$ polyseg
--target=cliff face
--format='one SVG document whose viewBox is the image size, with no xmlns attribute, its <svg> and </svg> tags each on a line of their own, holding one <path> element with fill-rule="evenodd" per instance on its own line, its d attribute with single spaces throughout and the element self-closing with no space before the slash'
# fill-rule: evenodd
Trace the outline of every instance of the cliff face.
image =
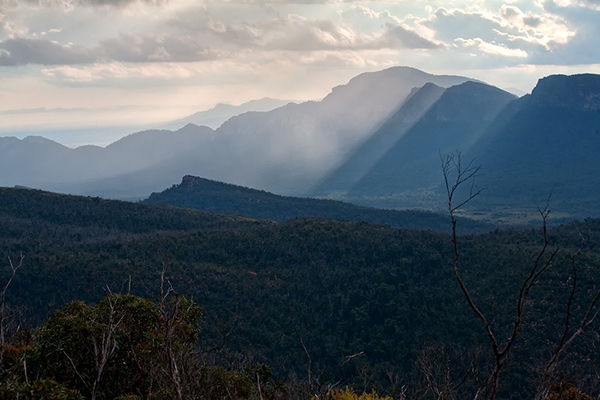
<svg viewBox="0 0 600 400">
<path fill-rule="evenodd" d="M 600 75 L 593 74 L 567 75 L 554 75 L 543 78 L 539 80 L 537 85 L 532 92 L 531 99 L 533 105 L 561 107 L 575 109 L 600 110 Z"/>
</svg>

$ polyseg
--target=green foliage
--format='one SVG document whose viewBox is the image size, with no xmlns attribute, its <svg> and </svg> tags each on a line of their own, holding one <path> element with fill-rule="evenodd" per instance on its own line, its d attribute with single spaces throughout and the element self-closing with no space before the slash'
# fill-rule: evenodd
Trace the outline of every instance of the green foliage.
<svg viewBox="0 0 600 400">
<path fill-rule="evenodd" d="M 174 295 L 169 291 L 163 295 L 163 300 L 168 297 L 167 301 L 155 302 L 132 295 L 110 294 L 92 307 L 78 300 L 70 302 L 50 316 L 37 331 L 38 342 L 34 345 L 28 360 L 28 365 L 33 365 L 28 374 L 44 377 L 31 387 L 18 380 L 7 380 L 2 388 L 7 393 L 48 393 L 49 398 L 64 399 L 58 395 L 83 393 L 88 397 L 128 400 L 150 398 L 157 400 L 178 398 L 187 399 L 248 399 L 255 395 L 265 399 L 279 399 L 287 390 L 281 381 L 273 379 L 271 369 L 261 364 L 246 368 L 243 372 L 229 371 L 217 366 L 202 366 L 194 355 L 194 346 L 199 336 L 198 322 L 202 314 L 202 308 L 189 298 L 181 295 Z M 106 365 L 101 363 L 106 355 Z"/>
<path fill-rule="evenodd" d="M 352 390 L 347 387 L 342 390 L 337 390 L 330 393 L 328 397 L 332 400 L 392 400 L 392 398 L 388 396 L 380 396 L 374 391 L 368 393 L 358 394 Z"/>
<path fill-rule="evenodd" d="M 273 379 L 273 372 L 268 366 L 257 362 L 255 365 L 249 365 L 244 368 L 244 372 L 247 380 L 252 383 L 255 396 L 262 399 L 271 399 L 269 400 L 285 398 L 288 389 L 282 381 Z"/>
<path fill-rule="evenodd" d="M 267 192 L 219 182 L 192 176 L 185 176 L 181 183 L 159 193 L 154 193 L 142 203 L 146 204 L 164 204 L 206 211 L 220 212 L 278 221 L 284 221 L 296 218 L 324 218 L 360 222 L 366 222 L 397 227 L 409 227 L 419 229 L 431 229 L 439 231 L 449 231 L 449 226 L 445 216 L 431 212 L 414 210 L 390 210 L 359 206 L 345 202 L 330 200 L 280 196 Z M 490 225 L 466 219 L 462 221 L 465 231 L 481 232 L 491 229 Z"/>
<path fill-rule="evenodd" d="M 582 392 L 575 387 L 572 383 L 568 382 L 563 383 L 557 384 L 552 387 L 550 392 L 546 398 L 546 400 L 592 400 L 595 398 Z"/>
<path fill-rule="evenodd" d="M 220 215 L 211 215 L 173 208 L 99 202 L 105 211 L 95 212 L 95 200 L 45 195 L 35 200 L 40 193 L 24 191 L 0 206 L 0 247 L 12 256 L 24 251 L 27 266 L 19 271 L 6 297 L 9 305 L 22 311 L 22 326 L 40 326 L 37 345 L 8 342 L 4 372 L 24 382 L 23 360 L 27 361 L 29 377 L 47 377 L 90 396 L 90 385 L 98 374 L 93 342 L 100 343 L 112 307 L 102 288 L 132 293 L 136 296 L 114 295 L 117 347 L 100 375 L 98 398 L 122 395 L 171 399 L 177 396 L 170 375 L 170 358 L 185 368 L 179 379 L 191 398 L 205 398 L 213 390 L 216 398 L 235 391 L 239 398 L 256 396 L 257 383 L 244 372 L 244 365 L 269 364 L 274 376 L 299 385 L 307 382 L 308 358 L 301 341 L 310 355 L 313 379 L 323 385 L 334 382 L 395 397 L 407 383 L 408 395 L 423 393 L 422 373 L 415 367 L 425 348 L 437 347 L 450 352 L 435 359 L 442 365 L 449 359 L 451 381 L 458 382 L 473 365 L 470 355 L 478 356 L 475 366 L 481 371 L 488 367 L 488 353 L 480 351 L 487 345 L 450 272 L 452 261 L 449 236 L 441 233 L 393 228 L 368 224 L 316 219 L 295 219 L 281 224 Z M 564 322 L 564 307 L 569 291 L 570 257 L 577 252 L 582 234 L 588 241 L 579 259 L 579 286 L 571 318 L 576 322 L 600 279 L 600 220 L 591 219 L 551 229 L 552 243 L 561 247 L 561 257 L 533 290 L 515 354 L 503 375 L 502 397 L 532 398 L 539 366 L 557 342 Z M 513 310 L 522 276 L 527 272 L 541 245 L 539 231 L 531 229 L 498 231 L 460 237 L 464 278 L 502 338 L 513 325 L 505 310 Z M 584 334 L 561 365 L 560 372 L 588 392 L 598 364 L 594 335 Z M 165 303 L 156 300 L 163 266 L 168 271 L 165 277 L 190 298 L 171 293 Z M 160 225 L 158 215 L 180 221 L 189 215 L 188 225 Z M 472 376 L 462 387 L 469 394 L 477 378 Z M 350 355 L 362 352 L 360 356 L 341 367 Z M 174 329 L 168 346 L 165 341 L 169 326 Z M 91 206 L 88 225 L 84 204 Z M 22 201 L 28 206 L 10 205 L 10 201 Z"/>
<path fill-rule="evenodd" d="M 135 393 L 146 397 L 153 382 L 159 378 L 161 369 L 156 363 L 169 364 L 167 351 L 189 353 L 198 338 L 198 320 L 201 315 L 201 308 L 183 295 L 172 301 L 170 310 L 163 310 L 160 304 L 131 295 L 110 294 L 94 306 L 90 306 L 80 301 L 72 301 L 49 317 L 37 331 L 38 341 L 33 362 L 38 373 L 75 388 L 84 393 L 92 393 L 95 381 L 103 397 L 108 398 Z M 167 326 L 165 317 L 169 318 L 171 324 Z"/>
<path fill-rule="evenodd" d="M 111 295 L 94 306 L 90 306 L 80 301 L 72 301 L 56 312 L 37 330 L 38 341 L 35 364 L 40 373 L 48 374 L 52 379 L 77 388 L 83 393 L 90 393 L 94 381 L 98 376 L 102 356 L 98 354 L 104 345 L 108 346 L 107 355 L 110 359 L 106 366 L 106 373 L 101 376 L 101 381 L 107 383 L 102 390 L 112 396 L 122 392 L 129 393 L 132 386 L 144 380 L 144 371 L 139 370 L 137 360 L 144 357 L 147 348 L 151 345 L 153 338 L 146 336 L 151 335 L 158 321 L 158 315 L 149 302 L 129 296 Z M 135 373 L 120 374 L 123 367 Z M 114 310 L 110 310 L 110 303 L 115 305 Z"/>
<path fill-rule="evenodd" d="M 197 383 L 201 390 L 203 399 L 226 400 L 233 398 L 236 399 L 245 399 L 250 398 L 253 390 L 252 382 L 245 373 L 236 371 L 228 371 L 222 368 L 215 366 L 206 366 L 200 368 L 198 372 L 199 379 Z"/>
<path fill-rule="evenodd" d="M 0 384 L 0 399 L 16 399 L 39 400 L 82 400 L 85 398 L 76 390 L 70 389 L 64 385 L 60 384 L 49 379 L 42 378 L 35 381 L 30 385 L 24 382 L 10 381 L 6 381 Z"/>
</svg>

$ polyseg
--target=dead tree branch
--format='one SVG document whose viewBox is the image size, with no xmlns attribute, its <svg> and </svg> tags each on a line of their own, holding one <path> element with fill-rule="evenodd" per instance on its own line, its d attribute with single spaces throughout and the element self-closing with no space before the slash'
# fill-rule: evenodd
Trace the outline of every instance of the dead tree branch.
<svg viewBox="0 0 600 400">
<path fill-rule="evenodd" d="M 476 392 L 474 398 L 479 400 L 483 395 L 493 400 L 497 394 L 501 373 L 505 366 L 507 357 L 516 340 L 520 328 L 522 324 L 525 305 L 531 289 L 535 284 L 540 276 L 551 266 L 558 252 L 558 247 L 552 250 L 548 256 L 550 242 L 547 233 L 547 222 L 549 213 L 548 202 L 545 208 L 539 210 L 542 221 L 542 227 L 544 244 L 538 254 L 532 267 L 523 282 L 519 291 L 512 330 L 504 343 L 499 342 L 492 328 L 492 323 L 479 308 L 467 287 L 460 273 L 460 255 L 456 225 L 456 212 L 470 202 L 482 192 L 473 182 L 480 172 L 480 166 L 473 166 L 473 160 L 464 166 L 460 153 L 442 156 L 442 170 L 447 193 L 448 209 L 452 225 L 451 241 L 453 246 L 454 260 L 453 273 L 464 296 L 470 308 L 481 322 L 489 340 L 494 360 L 490 374 Z M 460 187 L 470 182 L 470 189 L 467 195 L 461 200 L 456 199 L 457 191 Z"/>
<path fill-rule="evenodd" d="M 97 395 L 98 386 L 100 383 L 104 370 L 110 359 L 114 354 L 117 348 L 117 337 L 116 339 L 117 330 L 125 315 L 117 316 L 117 305 L 119 297 L 112 294 L 108 285 L 105 290 L 106 292 L 106 299 L 108 306 L 108 314 L 106 323 L 99 323 L 101 330 L 101 337 L 93 336 L 93 344 L 96 367 L 96 376 L 92 384 L 91 391 L 91 399 L 95 400 Z"/>
<path fill-rule="evenodd" d="M 581 243 L 576 253 L 572 258 L 571 263 L 572 271 L 570 276 L 571 286 L 567 303 L 565 314 L 563 330 L 558 343 L 555 348 L 553 354 L 545 365 L 535 399 L 542 400 L 548 396 L 549 388 L 554 377 L 555 371 L 561 357 L 565 353 L 567 349 L 578 337 L 582 335 L 587 328 L 594 323 L 600 313 L 600 309 L 597 305 L 600 298 L 600 289 L 596 291 L 589 304 L 584 315 L 575 331 L 571 332 L 571 327 L 572 309 L 575 297 L 578 290 L 578 262 L 586 242 L 580 233 Z"/>
<path fill-rule="evenodd" d="M 5 298 L 9 287 L 14 279 L 18 270 L 22 267 L 24 258 L 24 254 L 21 254 L 19 262 L 16 266 L 10 257 L 8 257 L 9 265 L 11 274 L 9 278 L 4 286 L 0 292 L 0 343 L 2 346 L 2 350 L 0 353 L 0 364 L 3 360 L 4 346 L 7 340 L 7 328 L 6 324 L 9 317 L 7 311 L 6 303 Z"/>
<path fill-rule="evenodd" d="M 6 304 L 6 294 L 18 271 L 23 265 L 24 256 L 21 252 L 19 262 L 16 266 L 10 257 L 8 257 L 10 272 L 11 273 L 9 278 L 0 292 L 0 365 L 4 365 L 4 356 L 8 333 L 8 324 L 10 317 Z"/>
</svg>

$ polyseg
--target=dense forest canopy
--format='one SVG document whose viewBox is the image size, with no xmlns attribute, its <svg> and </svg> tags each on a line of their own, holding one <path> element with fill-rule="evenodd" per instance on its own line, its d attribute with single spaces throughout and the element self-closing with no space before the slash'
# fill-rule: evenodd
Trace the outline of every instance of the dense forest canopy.
<svg viewBox="0 0 600 400">
<path fill-rule="evenodd" d="M 105 398 L 132 395 L 170 398 L 307 398 L 347 386 L 357 393 L 375 391 L 396 398 L 438 398 L 435 388 L 452 387 L 456 398 L 471 397 L 492 360 L 486 335 L 452 276 L 453 254 L 449 233 L 313 218 L 276 222 L 162 206 L 136 204 L 70 196 L 20 189 L 1 189 L 0 194 L 0 246 L 16 265 L 22 253 L 23 261 L 6 292 L 6 338 L 2 390 L 57 390 L 75 396 Z M 590 219 L 549 229 L 550 248 L 559 250 L 551 266 L 532 289 L 515 346 L 503 372 L 498 398 L 534 398 L 542 366 L 560 340 L 573 277 L 573 265 L 577 265 L 577 292 L 573 299 L 570 321 L 574 330 L 600 285 L 600 220 Z M 511 331 L 518 289 L 544 243 L 540 228 L 498 230 L 459 236 L 463 277 L 481 308 L 489 315 L 499 338 Z M 598 394 L 597 329 L 589 329 L 575 342 L 561 362 L 552 383 L 564 388 Z M 94 348 L 104 343 L 118 343 L 101 370 Z M 135 375 L 120 377 L 119 359 L 138 364 L 126 370 Z M 76 340 L 82 351 L 67 354 L 62 340 Z M 7 282 L 12 272 L 6 261 L 0 282 Z M 173 360 L 186 367 L 174 377 Z M 184 308 L 193 314 L 177 317 Z M 142 323 L 129 320 L 144 316 Z"/>
</svg>

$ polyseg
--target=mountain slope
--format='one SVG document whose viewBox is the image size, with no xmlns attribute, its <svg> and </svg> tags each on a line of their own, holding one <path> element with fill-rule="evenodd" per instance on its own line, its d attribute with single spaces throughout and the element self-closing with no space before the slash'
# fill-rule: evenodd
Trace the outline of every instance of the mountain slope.
<svg viewBox="0 0 600 400">
<path fill-rule="evenodd" d="M 182 209 L 157 205 L 144 205 L 122 201 L 60 194 L 38 190 L 18 188 L 0 188 L 0 214 L 5 228 L 12 222 L 22 220 L 27 226 L 31 223 L 56 224 L 73 228 L 89 229 L 100 236 L 112 236 L 111 231 L 117 231 L 130 234 L 140 234 L 158 231 L 193 231 L 199 229 L 215 229 L 226 225 L 230 228 L 237 226 L 255 226 L 268 223 L 235 216 L 189 209 Z M 11 237 L 10 231 L 17 228 L 1 229 L 1 237 Z M 39 236 L 49 234 L 48 232 L 38 232 Z"/>
<path fill-rule="evenodd" d="M 204 308 L 199 352 L 228 366 L 239 366 L 240 362 L 268 364 L 279 378 L 306 379 L 306 354 L 300 343 L 311 353 L 312 361 L 326 382 L 338 381 L 340 362 L 352 354 L 362 353 L 345 368 L 343 384 L 364 384 L 365 367 L 373 384 L 382 390 L 394 389 L 389 375 L 405 377 L 399 382 L 421 388 L 423 352 L 427 348 L 459 370 L 466 392 L 456 398 L 469 398 L 480 371 L 486 371 L 490 355 L 487 335 L 466 303 L 452 273 L 452 244 L 449 234 L 319 219 L 295 219 L 281 224 L 183 209 L 60 195 L 17 189 L 0 189 L 0 247 L 7 256 L 25 255 L 24 264 L 11 284 L 6 297 L 9 309 L 22 311 L 24 326 L 36 326 L 40 320 L 69 300 L 78 299 L 90 304 L 104 298 L 106 290 L 158 298 L 162 275 L 174 291 L 190 297 Z M 533 288 L 510 363 L 506 364 L 499 398 L 530 399 L 542 365 L 562 333 L 564 310 L 569 288 L 565 286 L 582 233 L 590 239 L 580 258 L 588 266 L 599 266 L 600 221 L 591 219 L 548 231 L 561 252 L 554 268 L 550 268 Z M 530 229 L 491 232 L 460 237 L 461 265 L 473 297 L 492 321 L 499 338 L 511 333 L 515 296 L 540 247 L 540 233 Z M 597 336 L 584 334 L 561 365 L 583 384 L 598 362 Z M 574 298 L 574 319 L 583 312 L 600 278 L 596 268 L 581 268 L 578 277 L 582 290 Z M 483 365 L 464 381 L 465 371 L 473 371 L 471 353 Z"/>
<path fill-rule="evenodd" d="M 27 185 L 42 185 L 50 176 L 54 176 L 55 171 L 62 171 L 61 164 L 71 149 L 43 137 L 29 136 L 21 140 L 13 137 L 8 137 L 0 138 L 0 185 L 9 186 L 18 184 Z"/>
<path fill-rule="evenodd" d="M 231 118 L 216 131 L 206 127 L 187 126 L 175 132 L 160 130 L 139 132 L 103 148 L 86 146 L 80 149 L 63 148 L 58 156 L 49 144 L 35 149 L 32 143 L 22 142 L 16 156 L 3 152 L 4 147 L 0 147 L 0 157 L 8 166 L 19 161 L 26 169 L 6 168 L 0 171 L 0 186 L 20 185 L 71 193 L 108 195 L 117 194 L 122 198 L 147 197 L 151 191 L 142 193 L 149 185 L 135 186 L 135 182 L 150 182 L 158 170 L 165 170 L 164 175 L 170 177 L 169 183 L 187 174 L 201 175 L 212 179 L 289 194 L 303 193 L 334 165 L 367 137 L 399 107 L 414 87 L 430 82 L 445 87 L 466 81 L 465 77 L 437 76 L 406 67 L 399 67 L 381 71 L 358 75 L 345 85 L 337 87 L 320 102 L 292 103 L 268 112 L 250 112 Z M 155 184 L 152 191 L 162 188 Z"/>
<path fill-rule="evenodd" d="M 390 118 L 370 137 L 359 147 L 340 165 L 331 172 L 311 191 L 312 195 L 321 196 L 339 192 L 346 192 L 369 171 L 394 144 L 413 126 L 442 95 L 444 89 L 432 83 L 428 83 L 419 89 L 415 88 L 397 112 Z"/>
<path fill-rule="evenodd" d="M 536 208 L 544 203 L 551 193 L 551 208 L 579 216 L 600 215 L 600 162 L 598 156 L 600 152 L 600 75 L 585 74 L 569 76 L 550 76 L 540 80 L 531 94 L 518 100 L 501 114 L 496 122 L 467 155 L 469 159 L 476 158 L 483 169 L 483 175 L 477 180 L 486 187 L 486 193 L 478 201 L 486 205 Z"/>
<path fill-rule="evenodd" d="M 481 213 L 493 214 L 502 207 L 535 210 L 552 192 L 552 206 L 569 218 L 600 214 L 600 185 L 597 155 L 600 149 L 599 75 L 550 76 L 541 80 L 531 94 L 518 99 L 496 88 L 459 77 L 438 77 L 408 68 L 394 68 L 358 76 L 346 85 L 336 88 L 321 102 L 291 103 L 269 112 L 250 112 L 231 119 L 215 132 L 209 128 L 189 125 L 175 132 L 155 130 L 133 134 L 106 147 L 87 146 L 71 149 L 43 138 L 0 138 L 0 186 L 20 185 L 70 193 L 136 200 L 163 189 L 188 174 L 289 195 L 318 195 L 381 208 L 412 208 L 439 209 L 443 203 L 439 154 L 461 151 L 465 160 L 476 159 L 484 174 L 478 183 L 488 189 L 471 205 Z M 445 85 L 450 85 L 432 105 Z"/>
<path fill-rule="evenodd" d="M 440 169 L 440 153 L 450 152 L 467 149 L 474 143 L 496 116 L 507 104 L 515 99 L 513 95 L 491 86 L 475 82 L 465 83 L 448 88 L 417 122 L 393 144 L 365 174 L 342 196 L 354 202 L 387 208 L 400 207 L 432 206 L 429 190 L 437 186 L 442 177 Z M 405 127 L 393 118 L 382 129 L 388 131 L 403 131 Z M 419 203 L 420 193 L 425 193 L 425 203 Z M 362 156 L 360 147 L 354 158 L 359 160 Z"/>
<path fill-rule="evenodd" d="M 208 110 L 198 112 L 184 118 L 170 122 L 161 127 L 164 129 L 176 130 L 188 124 L 192 124 L 200 126 L 206 126 L 212 129 L 216 129 L 227 120 L 243 113 L 256 111 L 261 112 L 270 111 L 289 103 L 288 101 L 267 98 L 250 101 L 237 106 L 220 103 Z"/>
<path fill-rule="evenodd" d="M 227 121 L 217 130 L 217 134 L 227 152 L 223 157 L 219 175 L 199 174 L 207 178 L 228 182 L 288 195 L 305 194 L 310 187 L 371 134 L 400 107 L 413 88 L 432 82 L 440 86 L 446 87 L 465 82 L 468 78 L 451 76 L 435 76 L 409 67 L 397 67 L 381 71 L 362 74 L 352 79 L 348 84 L 334 88 L 321 102 L 292 103 L 267 113 L 246 113 Z"/>
<path fill-rule="evenodd" d="M 380 210 L 366 207 L 362 207 L 337 201 L 279 196 L 266 192 L 185 175 L 181 183 L 159 193 L 154 193 L 141 203 L 148 204 L 166 204 L 195 209 L 248 216 L 255 218 L 283 221 L 296 218 L 316 217 L 403 227 L 449 231 L 450 227 L 447 216 L 421 211 L 408 211 Z M 464 229 L 469 232 L 490 230 L 492 226 L 465 219 L 460 221 Z"/>
<path fill-rule="evenodd" d="M 205 147 L 212 141 L 214 132 L 209 128 L 189 125 L 177 131 L 153 130 L 140 132 L 129 135 L 104 148 L 96 146 L 84 146 L 73 149 L 68 148 L 57 143 L 40 137 L 28 137 L 22 140 L 14 138 L 0 138 L 0 186 L 10 186 L 19 185 L 57 191 L 61 189 L 68 193 L 75 193 L 69 190 L 75 188 L 82 182 L 141 170 L 177 157 L 191 148 Z"/>
</svg>

